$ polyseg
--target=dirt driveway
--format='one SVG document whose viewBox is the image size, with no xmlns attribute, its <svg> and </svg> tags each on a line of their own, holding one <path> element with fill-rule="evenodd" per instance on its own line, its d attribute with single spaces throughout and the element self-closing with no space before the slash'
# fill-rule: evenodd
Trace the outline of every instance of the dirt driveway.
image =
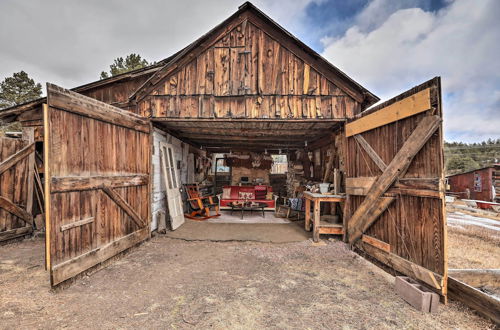
<svg viewBox="0 0 500 330">
<path fill-rule="evenodd" d="M 49 289 L 47 275 L 43 268 L 43 243 L 41 239 L 33 239 L 0 247 L 0 329 L 38 328 L 127 329 L 137 328 L 158 329 L 188 329 L 195 328 L 234 329 L 291 328 L 310 329 L 417 328 L 421 329 L 438 328 L 487 328 L 493 326 L 455 302 L 441 308 L 436 315 L 420 313 L 405 303 L 393 290 L 393 277 L 347 249 L 344 244 L 336 241 L 329 241 L 323 246 L 314 246 L 311 241 L 281 244 L 276 243 L 188 241 L 157 236 L 111 262 L 108 267 L 79 279 L 70 286 L 55 292 Z"/>
</svg>

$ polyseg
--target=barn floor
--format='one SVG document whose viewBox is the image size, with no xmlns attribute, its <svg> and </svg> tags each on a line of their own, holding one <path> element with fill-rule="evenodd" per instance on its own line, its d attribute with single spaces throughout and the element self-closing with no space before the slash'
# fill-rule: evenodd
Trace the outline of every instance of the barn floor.
<svg viewBox="0 0 500 330">
<path fill-rule="evenodd" d="M 157 236 L 110 262 L 108 267 L 78 279 L 73 284 L 55 292 L 49 289 L 47 274 L 43 268 L 43 241 L 37 238 L 0 247 L 0 328 L 80 328 L 84 329 L 181 328 L 248 329 L 265 328 L 384 328 L 451 328 L 484 329 L 493 326 L 455 302 L 442 306 L 436 315 L 419 313 L 393 292 L 393 277 L 347 249 L 343 243 L 329 240 L 323 245 L 314 245 L 309 241 L 282 244 L 247 242 L 188 241 Z"/>
</svg>

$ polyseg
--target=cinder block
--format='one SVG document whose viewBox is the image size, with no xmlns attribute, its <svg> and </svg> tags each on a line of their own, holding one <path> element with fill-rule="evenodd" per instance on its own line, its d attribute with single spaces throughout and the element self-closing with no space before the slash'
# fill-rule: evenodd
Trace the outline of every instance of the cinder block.
<svg viewBox="0 0 500 330">
<path fill-rule="evenodd" d="M 397 276 L 395 282 L 395 291 L 407 302 L 415 308 L 423 312 L 437 312 L 439 303 L 439 295 L 422 285 L 416 281 L 408 277 L 402 276 Z"/>
</svg>

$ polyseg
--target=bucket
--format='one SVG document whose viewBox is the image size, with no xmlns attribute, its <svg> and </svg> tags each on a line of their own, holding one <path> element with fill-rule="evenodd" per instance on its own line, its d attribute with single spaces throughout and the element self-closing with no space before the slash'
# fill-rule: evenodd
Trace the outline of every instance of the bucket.
<svg viewBox="0 0 500 330">
<path fill-rule="evenodd" d="M 320 193 L 324 194 L 328 192 L 330 184 L 331 183 L 321 183 L 320 185 L 319 183 Z"/>
</svg>

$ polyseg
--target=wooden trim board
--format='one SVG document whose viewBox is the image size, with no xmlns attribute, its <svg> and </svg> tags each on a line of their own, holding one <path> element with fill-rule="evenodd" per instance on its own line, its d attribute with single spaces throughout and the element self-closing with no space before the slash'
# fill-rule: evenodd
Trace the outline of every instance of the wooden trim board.
<svg viewBox="0 0 500 330">
<path fill-rule="evenodd" d="M 88 252 L 75 258 L 63 262 L 54 266 L 51 271 L 51 285 L 54 286 L 68 279 L 73 277 L 90 268 L 141 242 L 149 236 L 149 231 L 148 226 L 124 237 Z"/>
<path fill-rule="evenodd" d="M 404 99 L 394 103 L 384 108 L 356 120 L 350 123 L 346 124 L 345 128 L 346 136 L 348 137 L 368 131 L 414 115 L 431 109 L 430 99 L 430 88 L 427 88 Z"/>
<path fill-rule="evenodd" d="M 48 104 L 43 104 L 43 111 L 44 133 L 43 149 L 44 157 L 43 161 L 44 165 L 44 179 L 45 223 L 45 251 L 46 269 L 49 270 L 51 266 L 51 260 L 50 255 L 51 247 L 50 241 L 51 225 L 50 221 L 51 213 L 51 200 L 50 187 L 51 183 L 50 176 L 49 156 L 50 134 L 49 109 Z"/>
<path fill-rule="evenodd" d="M 375 247 L 387 252 L 391 252 L 390 249 L 390 244 L 387 243 L 373 237 L 372 237 L 365 234 L 362 237 L 362 241 Z"/>
<path fill-rule="evenodd" d="M 90 217 L 85 219 L 84 219 L 69 223 L 65 224 L 60 226 L 60 231 L 62 232 L 73 228 L 82 226 L 86 224 L 89 224 L 94 222 L 94 217 Z"/>
</svg>

